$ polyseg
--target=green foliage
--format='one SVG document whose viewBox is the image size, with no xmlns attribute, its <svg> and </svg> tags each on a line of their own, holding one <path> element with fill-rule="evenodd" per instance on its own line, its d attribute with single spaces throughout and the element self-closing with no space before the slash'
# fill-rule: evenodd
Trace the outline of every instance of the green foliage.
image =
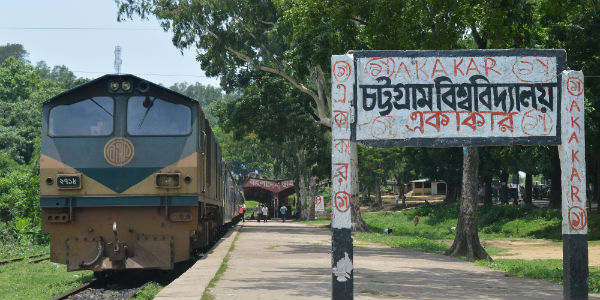
<svg viewBox="0 0 600 300">
<path fill-rule="evenodd" d="M 0 66 L 8 57 L 12 57 L 23 62 L 27 62 L 26 58 L 28 55 L 28 53 L 21 44 L 13 44 L 7 43 L 6 45 L 2 46 L 0 46 Z"/>
<path fill-rule="evenodd" d="M 538 238 L 558 240 L 562 239 L 561 230 L 561 211 L 557 209 L 545 209 L 528 207 L 522 208 L 512 205 L 497 205 L 495 206 L 482 206 L 478 208 L 477 214 L 478 226 L 480 233 L 480 237 L 489 238 L 512 237 Z M 450 239 L 454 238 L 458 215 L 459 204 L 452 205 L 441 205 L 420 207 L 415 209 L 396 212 L 382 212 L 368 213 L 363 216 L 365 221 L 373 231 L 381 233 L 386 228 L 392 228 L 393 235 L 406 236 L 416 236 L 434 240 L 439 239 Z M 590 228 L 597 228 L 600 222 L 594 221 L 596 213 L 590 213 Z M 600 234 L 592 229 L 589 235 L 590 240 L 600 239 Z M 415 216 L 419 216 L 419 223 L 415 227 L 414 222 Z"/>
<path fill-rule="evenodd" d="M 143 289 L 139 290 L 134 298 L 131 299 L 135 300 L 152 300 L 160 291 L 163 287 L 163 286 L 156 282 L 150 282 L 150 283 L 146 285 Z"/>
<path fill-rule="evenodd" d="M 495 269 L 506 271 L 511 276 L 524 277 L 547 280 L 559 284 L 563 284 L 563 264 L 562 260 L 554 259 L 539 259 L 531 260 L 509 259 L 497 259 L 492 262 L 481 260 L 474 262 L 478 265 L 486 266 Z M 589 267 L 589 276 L 588 278 L 589 292 L 597 293 L 600 292 L 600 267 Z"/>
<path fill-rule="evenodd" d="M 8 44 L 0 47 L 0 57 L 2 62 L 0 66 L 0 122 L 0 246 L 13 245 L 23 246 L 47 243 L 47 237 L 41 233 L 40 224 L 39 195 L 39 160 L 41 124 L 41 103 L 66 89 L 82 83 L 87 80 L 77 78 L 65 66 L 58 66 L 51 69 L 43 62 L 39 62 L 35 68 L 24 59 L 27 53 L 19 44 Z M 1 57 L 4 53 L 12 53 L 8 58 Z"/>
<path fill-rule="evenodd" d="M 32 244 L 20 244 L 17 242 L 6 242 L 6 238 L 0 242 L 0 260 L 4 260 L 8 259 L 19 258 L 34 255 L 38 255 L 48 253 L 50 252 L 49 245 L 47 244 L 38 245 Z M 0 231 L 5 232 L 2 229 L 3 226 L 7 226 L 8 224 L 0 222 Z"/>
<path fill-rule="evenodd" d="M 430 239 L 418 236 L 402 235 L 389 235 L 378 233 L 356 232 L 352 234 L 358 239 L 385 244 L 391 247 L 405 248 L 434 253 L 442 253 L 450 248 L 448 245 L 442 242 L 434 241 Z"/>
<path fill-rule="evenodd" d="M 0 266 L 0 299 L 50 299 L 93 279 L 93 275 L 91 271 L 66 272 L 66 266 L 45 261 L 37 264 L 31 264 L 24 262 L 11 263 Z"/>
<path fill-rule="evenodd" d="M 71 89 L 88 81 L 88 79 L 81 78 L 77 78 L 72 71 L 70 71 L 67 67 L 63 65 L 57 66 L 51 68 L 43 61 L 41 61 L 36 64 L 35 68 L 38 76 L 43 79 L 47 79 L 51 81 L 59 84 L 62 89 Z"/>
</svg>

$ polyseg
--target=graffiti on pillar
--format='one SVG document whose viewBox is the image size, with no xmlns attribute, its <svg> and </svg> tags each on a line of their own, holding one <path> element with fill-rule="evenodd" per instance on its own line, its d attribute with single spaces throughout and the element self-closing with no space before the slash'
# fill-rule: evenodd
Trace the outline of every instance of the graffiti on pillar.
<svg viewBox="0 0 600 300">
<path fill-rule="evenodd" d="M 323 212 L 325 211 L 324 204 L 323 196 L 318 195 L 316 196 L 315 197 L 315 211 L 318 212 Z"/>
<path fill-rule="evenodd" d="M 587 234 L 588 217 L 586 211 L 585 154 L 584 115 L 584 84 L 581 72 L 570 71 L 570 72 L 565 71 L 564 76 L 563 99 L 562 142 L 559 147 L 559 151 L 561 162 L 562 178 L 563 220 L 563 234 Z"/>
<path fill-rule="evenodd" d="M 353 269 L 352 261 L 349 256 L 347 252 L 345 252 L 344 257 L 339 260 L 333 268 L 333 273 L 336 277 L 337 281 L 342 282 L 346 282 L 347 280 L 351 278 L 351 274 Z"/>
<path fill-rule="evenodd" d="M 332 120 L 332 175 L 331 195 L 332 215 L 332 228 L 351 228 L 351 217 L 350 212 L 352 192 L 352 184 L 351 180 L 352 174 L 355 170 L 351 160 L 353 147 L 351 137 L 352 108 L 354 95 L 354 81 L 355 79 L 354 64 L 352 56 L 347 55 L 333 56 L 331 64 L 332 82 L 331 88 L 332 98 L 331 116 Z"/>
</svg>

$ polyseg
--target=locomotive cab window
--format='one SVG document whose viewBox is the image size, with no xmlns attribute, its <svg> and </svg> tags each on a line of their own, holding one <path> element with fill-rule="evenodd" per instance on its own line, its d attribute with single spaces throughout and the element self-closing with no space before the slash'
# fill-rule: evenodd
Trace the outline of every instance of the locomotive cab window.
<svg viewBox="0 0 600 300">
<path fill-rule="evenodd" d="M 49 110 L 48 131 L 48 135 L 58 137 L 81 136 L 107 136 L 112 134 L 114 121 L 114 100 L 109 97 L 93 97 L 67 104 L 60 104 L 53 107 Z"/>
<path fill-rule="evenodd" d="M 129 98 L 127 106 L 127 130 L 129 135 L 143 135 L 147 136 L 158 135 L 187 135 L 191 133 L 191 108 L 187 105 L 170 102 L 156 97 L 148 96 L 136 96 Z"/>
</svg>

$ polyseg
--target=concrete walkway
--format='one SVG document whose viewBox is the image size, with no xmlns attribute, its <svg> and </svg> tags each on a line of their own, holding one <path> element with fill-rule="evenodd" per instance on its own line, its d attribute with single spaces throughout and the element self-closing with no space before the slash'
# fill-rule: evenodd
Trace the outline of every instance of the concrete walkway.
<svg viewBox="0 0 600 300">
<path fill-rule="evenodd" d="M 331 247 L 330 231 L 323 228 L 312 227 L 293 222 L 283 222 L 272 220 L 266 223 L 249 222 L 243 223 L 240 235 L 230 256 L 228 268 L 221 279 L 210 292 L 219 300 L 244 299 L 331 299 L 331 256 L 329 252 Z M 510 277 L 506 277 L 504 273 L 445 256 L 395 248 L 393 249 L 370 244 L 355 242 L 354 257 L 354 299 L 515 299 L 562 299 L 562 287 L 545 281 Z M 590 299 L 600 299 L 591 295 Z"/>
<path fill-rule="evenodd" d="M 237 225 L 231 230 L 215 244 L 215 245 L 204 257 L 200 259 L 182 275 L 161 290 L 154 298 L 156 300 L 169 300 L 173 299 L 188 300 L 200 300 L 206 288 L 217 272 L 225 257 L 228 252 L 237 232 L 240 230 L 241 226 Z"/>
</svg>

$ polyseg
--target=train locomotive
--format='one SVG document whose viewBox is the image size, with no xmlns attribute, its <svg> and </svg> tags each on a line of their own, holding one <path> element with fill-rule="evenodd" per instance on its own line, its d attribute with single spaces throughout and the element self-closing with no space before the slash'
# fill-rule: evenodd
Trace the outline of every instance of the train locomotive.
<svg viewBox="0 0 600 300">
<path fill-rule="evenodd" d="M 42 215 L 42 230 L 50 235 L 51 261 L 66 265 L 69 271 L 86 269 L 98 272 L 110 270 L 137 269 L 172 269 L 175 263 L 190 259 L 194 251 L 205 247 L 216 238 L 226 224 L 236 221 L 242 199 L 236 183 L 222 157 L 221 150 L 198 102 L 185 96 L 133 75 L 106 75 L 62 93 L 44 102 L 40 164 L 40 203 Z"/>
</svg>

